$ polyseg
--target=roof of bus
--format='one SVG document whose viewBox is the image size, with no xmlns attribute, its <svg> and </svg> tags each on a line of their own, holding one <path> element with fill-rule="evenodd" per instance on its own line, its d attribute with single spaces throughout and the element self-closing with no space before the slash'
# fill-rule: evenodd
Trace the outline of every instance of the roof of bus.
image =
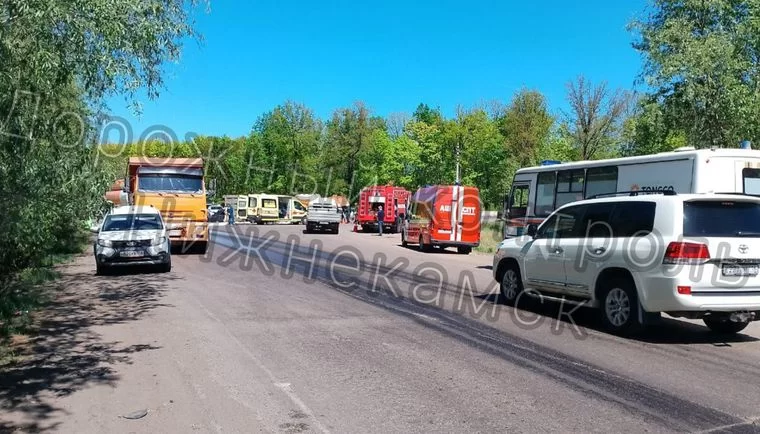
<svg viewBox="0 0 760 434">
<path fill-rule="evenodd" d="M 647 155 L 597 160 L 589 160 L 529 167 L 519 169 L 516 173 L 552 171 L 564 169 L 595 167 L 662 161 L 690 158 L 694 158 L 698 156 L 733 157 L 760 158 L 760 150 L 752 149 L 725 148 L 699 149 L 687 148 L 686 149 Z"/>
</svg>

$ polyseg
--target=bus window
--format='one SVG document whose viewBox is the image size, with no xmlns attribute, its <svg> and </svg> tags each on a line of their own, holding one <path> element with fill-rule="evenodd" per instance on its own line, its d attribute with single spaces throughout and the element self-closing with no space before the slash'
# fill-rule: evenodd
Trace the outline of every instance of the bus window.
<svg viewBox="0 0 760 434">
<path fill-rule="evenodd" d="M 538 174 L 535 207 L 535 216 L 541 217 L 545 217 L 551 214 L 554 209 L 555 186 L 556 176 L 555 172 L 542 172 Z"/>
<path fill-rule="evenodd" d="M 587 170 L 586 189 L 585 198 L 589 198 L 595 195 L 613 193 L 617 192 L 618 170 L 617 166 L 611 166 L 607 167 L 602 167 L 590 168 Z"/>
<path fill-rule="evenodd" d="M 760 195 L 760 169 L 754 168 L 743 168 L 742 172 L 743 182 L 743 193 L 751 195 Z"/>
<path fill-rule="evenodd" d="M 525 184 L 513 185 L 507 212 L 507 218 L 518 218 L 526 216 L 527 212 L 528 203 L 529 185 Z"/>
<path fill-rule="evenodd" d="M 580 169 L 581 170 L 569 170 L 558 172 L 556 206 L 557 208 L 568 203 L 584 199 L 583 198 L 583 189 L 585 177 L 584 170 Z"/>
<path fill-rule="evenodd" d="M 257 208 L 257 198 L 249 198 L 249 208 Z"/>
</svg>

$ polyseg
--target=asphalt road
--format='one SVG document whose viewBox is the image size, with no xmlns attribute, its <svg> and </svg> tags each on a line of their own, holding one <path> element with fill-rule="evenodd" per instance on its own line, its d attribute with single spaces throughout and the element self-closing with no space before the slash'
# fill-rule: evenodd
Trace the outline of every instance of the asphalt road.
<svg viewBox="0 0 760 434">
<path fill-rule="evenodd" d="M 302 233 L 303 226 L 241 226 L 214 228 L 214 243 L 206 256 L 174 255 L 174 268 L 170 274 L 122 274 L 96 278 L 91 257 L 84 256 L 63 270 L 62 296 L 26 364 L 7 373 L 0 396 L 0 428 L 70 432 L 547 432 L 760 432 L 760 334 L 757 322 L 730 341 L 711 333 L 699 322 L 670 319 L 643 337 L 628 340 L 602 332 L 594 312 L 536 303 L 517 310 L 499 303 L 497 284 L 491 280 L 491 255 L 422 252 L 400 246 L 400 236 L 354 233 L 344 224 L 339 235 Z"/>
</svg>

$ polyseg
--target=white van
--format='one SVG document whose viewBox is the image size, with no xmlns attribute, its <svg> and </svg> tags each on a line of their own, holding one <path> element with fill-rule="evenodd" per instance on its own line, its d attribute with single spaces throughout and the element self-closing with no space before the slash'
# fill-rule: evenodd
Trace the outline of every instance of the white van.
<svg viewBox="0 0 760 434">
<path fill-rule="evenodd" d="M 248 216 L 247 218 L 249 222 L 259 224 L 269 224 L 279 222 L 279 201 L 277 195 L 265 194 L 252 194 L 248 196 Z"/>
<path fill-rule="evenodd" d="M 677 193 L 740 193 L 760 195 L 760 150 L 744 149 L 707 149 L 681 148 L 675 151 L 650 155 L 602 160 L 565 163 L 546 162 L 541 166 L 520 169 L 515 174 L 511 190 L 504 201 L 504 238 L 520 236 L 529 224 L 539 224 L 555 210 L 564 204 L 604 194 L 634 191 L 673 191 Z"/>
<path fill-rule="evenodd" d="M 291 224 L 305 224 L 307 214 L 307 210 L 299 200 L 291 196 L 278 196 L 279 206 L 279 214 L 280 222 Z"/>
</svg>

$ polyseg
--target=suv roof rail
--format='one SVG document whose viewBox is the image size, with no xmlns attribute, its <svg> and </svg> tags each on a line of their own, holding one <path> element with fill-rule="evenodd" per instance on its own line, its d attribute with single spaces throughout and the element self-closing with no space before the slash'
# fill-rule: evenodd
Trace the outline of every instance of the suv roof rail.
<svg viewBox="0 0 760 434">
<path fill-rule="evenodd" d="M 595 195 L 588 198 L 589 199 L 593 199 L 605 197 L 611 197 L 621 195 L 637 196 L 640 194 L 661 194 L 667 196 L 674 196 L 678 194 L 673 190 L 649 191 L 633 190 L 631 191 L 623 191 L 611 193 L 604 193 Z"/>
<path fill-rule="evenodd" d="M 751 194 L 743 192 L 712 192 L 712 194 L 719 195 L 737 195 L 753 197 L 760 197 L 760 195 L 756 194 Z"/>
</svg>

